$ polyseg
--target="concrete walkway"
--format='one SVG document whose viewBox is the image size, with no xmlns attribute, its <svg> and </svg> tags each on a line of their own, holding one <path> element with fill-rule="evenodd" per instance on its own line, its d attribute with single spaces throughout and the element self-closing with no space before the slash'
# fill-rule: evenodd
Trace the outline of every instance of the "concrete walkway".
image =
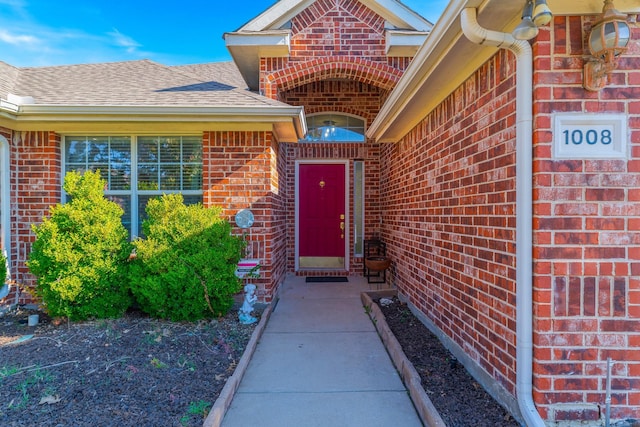
<svg viewBox="0 0 640 427">
<path fill-rule="evenodd" d="M 351 276 L 348 283 L 306 283 L 303 277 L 290 276 L 284 283 L 277 303 L 244 376 L 222 423 L 223 427 L 273 426 L 282 427 L 344 426 L 353 427 L 398 426 L 409 427 L 422 425 L 405 388 L 361 302 L 360 293 L 376 286 L 367 284 L 365 279 Z"/>
</svg>

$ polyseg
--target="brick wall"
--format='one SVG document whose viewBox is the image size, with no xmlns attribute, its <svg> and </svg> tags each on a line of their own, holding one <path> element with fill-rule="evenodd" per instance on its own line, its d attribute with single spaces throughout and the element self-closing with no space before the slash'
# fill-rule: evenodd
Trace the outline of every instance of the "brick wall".
<svg viewBox="0 0 640 427">
<path fill-rule="evenodd" d="M 381 183 L 382 234 L 395 265 L 393 280 L 396 286 L 445 333 L 469 354 L 471 358 L 511 394 L 515 393 L 515 105 L 515 63 L 513 55 L 502 50 L 480 69 L 402 140 L 395 144 L 382 145 L 380 177 Z"/>
<path fill-rule="evenodd" d="M 35 282 L 35 278 L 29 272 L 25 264 L 28 258 L 35 236 L 31 230 L 31 225 L 40 223 L 43 217 L 48 216 L 50 207 L 60 202 L 62 181 L 61 168 L 60 136 L 51 132 L 14 132 L 8 139 L 11 145 L 10 149 L 11 189 L 10 199 L 11 211 L 11 271 L 14 280 L 31 287 Z M 22 295 L 21 302 L 27 301 L 29 295 Z"/>
<path fill-rule="evenodd" d="M 632 41 L 605 89 L 595 94 L 582 89 L 582 69 L 587 52 L 583 44 L 588 30 L 597 17 L 556 17 L 551 28 L 542 30 L 534 42 L 534 180 L 534 399 L 542 417 L 555 425 L 600 425 L 604 416 L 606 359 L 613 358 L 612 419 L 640 418 L 640 401 L 640 123 L 640 29 L 632 18 Z M 382 232 L 396 266 L 392 279 L 402 292 L 489 374 L 510 393 L 515 394 L 515 172 L 514 59 L 511 53 L 500 51 L 397 144 L 382 146 L 381 185 Z M 629 160 L 553 160 L 552 153 L 553 114 L 558 112 L 623 113 L 629 115 Z"/>
<path fill-rule="evenodd" d="M 546 419 L 562 423 L 578 420 L 595 422 L 603 416 L 605 396 L 606 359 L 613 358 L 612 403 L 612 418 L 640 417 L 640 223 L 640 32 L 638 24 L 631 23 L 633 33 L 628 52 L 623 55 L 606 88 L 598 92 L 587 92 L 582 87 L 582 60 L 587 57 L 586 35 L 597 16 L 589 17 L 556 17 L 551 30 L 541 32 L 534 45 L 535 63 L 535 161 L 534 165 L 535 211 L 534 224 L 536 345 L 534 374 L 535 398 Z M 591 113 L 626 113 L 629 117 L 631 151 L 629 160 L 554 160 L 552 153 L 553 114 L 564 112 Z"/>
<path fill-rule="evenodd" d="M 281 94 L 281 100 L 292 105 L 304 105 L 306 116 L 319 112 L 337 112 L 354 115 L 363 118 L 366 123 L 371 123 L 378 112 L 387 92 L 373 85 L 355 81 L 339 81 L 332 80 L 310 83 L 288 90 Z"/>
<path fill-rule="evenodd" d="M 311 57 L 344 56 L 366 57 L 379 62 L 386 62 L 384 28 L 385 20 L 357 0 L 319 0 L 292 19 L 291 56 L 292 61 L 301 59 L 306 60 Z"/>
<path fill-rule="evenodd" d="M 237 234 L 244 234 L 248 242 L 247 257 L 260 259 L 262 266 L 259 279 L 252 279 L 252 283 L 259 284 L 258 297 L 266 301 L 270 301 L 274 288 L 283 274 L 283 270 L 279 260 L 284 257 L 283 250 L 276 241 L 281 237 L 278 233 L 281 228 L 282 195 L 278 194 L 281 178 L 273 180 L 274 172 L 280 170 L 283 166 L 274 165 L 274 157 L 279 148 L 270 132 L 204 132 L 203 137 L 203 201 L 206 206 L 218 205 L 224 207 L 224 213 L 234 225 L 233 218 L 237 211 L 248 208 L 254 213 L 255 223 L 247 230 L 236 229 Z"/>
<path fill-rule="evenodd" d="M 279 92 L 304 85 L 311 82 L 333 79 L 344 79 L 372 84 L 388 91 L 393 87 L 410 62 L 410 58 L 399 57 L 389 58 L 385 56 L 385 20 L 357 0 L 345 0 L 339 1 L 321 0 L 314 3 L 291 20 L 291 52 L 289 58 L 262 58 L 260 66 L 260 92 L 269 97 L 279 100 Z"/>
</svg>

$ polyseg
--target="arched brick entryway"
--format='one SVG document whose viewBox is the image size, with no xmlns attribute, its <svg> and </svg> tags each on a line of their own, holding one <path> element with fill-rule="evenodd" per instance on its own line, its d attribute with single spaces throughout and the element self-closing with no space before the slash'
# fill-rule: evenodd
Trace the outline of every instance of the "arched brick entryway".
<svg viewBox="0 0 640 427">
<path fill-rule="evenodd" d="M 272 99 L 279 99 L 278 94 L 282 92 L 308 83 L 333 79 L 345 79 L 370 84 L 386 91 L 390 91 L 401 77 L 402 71 L 383 63 L 376 62 L 357 57 L 341 57 L 331 57 L 315 58 L 311 60 L 291 63 L 286 67 L 268 75 L 262 80 L 264 85 L 263 90 L 264 95 Z"/>
</svg>

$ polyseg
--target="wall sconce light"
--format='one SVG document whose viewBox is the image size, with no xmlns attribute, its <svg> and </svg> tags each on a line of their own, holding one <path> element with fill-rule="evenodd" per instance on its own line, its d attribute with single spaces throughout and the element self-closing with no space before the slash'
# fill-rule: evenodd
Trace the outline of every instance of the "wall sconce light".
<svg viewBox="0 0 640 427">
<path fill-rule="evenodd" d="M 533 21 L 535 25 L 539 27 L 549 24 L 552 18 L 552 13 L 545 0 L 536 0 L 535 5 L 533 11 Z"/>
<path fill-rule="evenodd" d="M 535 6 L 533 0 L 525 0 L 525 3 L 522 14 L 522 21 L 514 30 L 512 34 L 515 39 L 522 40 L 530 40 L 537 36 L 540 26 L 544 26 L 550 22 L 552 18 L 552 13 L 545 0 L 535 0 Z"/>
<path fill-rule="evenodd" d="M 616 9 L 613 4 L 613 0 L 604 0 L 604 4 L 601 18 L 593 27 L 588 41 L 590 50 L 593 58 L 586 62 L 584 68 L 583 87 L 590 91 L 598 91 L 605 87 L 608 81 L 608 74 L 612 72 L 617 66 L 615 58 L 626 51 L 627 45 L 630 39 L 630 29 L 628 23 L 626 22 L 627 16 Z"/>
</svg>

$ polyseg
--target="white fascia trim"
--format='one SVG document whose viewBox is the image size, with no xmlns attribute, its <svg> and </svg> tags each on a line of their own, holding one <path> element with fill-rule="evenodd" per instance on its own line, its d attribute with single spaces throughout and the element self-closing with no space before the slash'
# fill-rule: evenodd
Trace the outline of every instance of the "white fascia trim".
<svg viewBox="0 0 640 427">
<path fill-rule="evenodd" d="M 257 46 L 273 47 L 278 46 L 285 48 L 288 55 L 290 47 L 290 42 L 291 32 L 288 30 L 267 30 L 269 31 L 251 32 L 245 32 L 247 31 L 225 33 L 223 37 L 228 48 L 234 47 Z"/>
<path fill-rule="evenodd" d="M 388 29 L 386 33 L 385 51 L 388 56 L 414 56 L 418 49 L 425 41 L 429 33 L 425 31 L 395 30 Z"/>
<path fill-rule="evenodd" d="M 296 15 L 313 3 L 315 0 L 280 0 L 257 17 L 247 23 L 236 31 L 239 32 L 253 32 L 262 31 L 270 29 L 278 29 Z"/>
<path fill-rule="evenodd" d="M 19 111 L 20 105 L 13 103 L 3 99 L 0 99 L 0 111 L 6 111 L 10 112 L 15 113 Z"/>
<path fill-rule="evenodd" d="M 249 106 L 245 107 L 221 106 L 120 106 L 62 105 L 53 105 L 36 104 L 19 106 L 18 110 L 10 110 L 18 116 L 35 115 L 55 115 L 102 116 L 169 116 L 173 117 L 196 116 L 203 118 L 214 119 L 218 117 L 225 120 L 230 116 L 245 116 L 247 120 L 255 120 L 256 116 L 264 117 L 287 116 L 298 116 L 303 107 L 281 106 Z"/>
<path fill-rule="evenodd" d="M 398 29 L 412 29 L 420 31 L 430 31 L 434 24 L 429 21 L 397 0 L 362 0 L 362 3 L 384 18 Z"/>
<path fill-rule="evenodd" d="M 381 16 L 398 29 L 414 29 L 420 31 L 429 31 L 433 26 L 433 24 L 397 0 L 360 0 L 363 4 Z M 280 0 L 275 4 L 257 17 L 246 24 L 236 31 L 238 32 L 251 31 L 261 31 L 269 29 L 277 29 L 282 27 L 283 25 L 312 4 L 315 0 Z"/>
</svg>

